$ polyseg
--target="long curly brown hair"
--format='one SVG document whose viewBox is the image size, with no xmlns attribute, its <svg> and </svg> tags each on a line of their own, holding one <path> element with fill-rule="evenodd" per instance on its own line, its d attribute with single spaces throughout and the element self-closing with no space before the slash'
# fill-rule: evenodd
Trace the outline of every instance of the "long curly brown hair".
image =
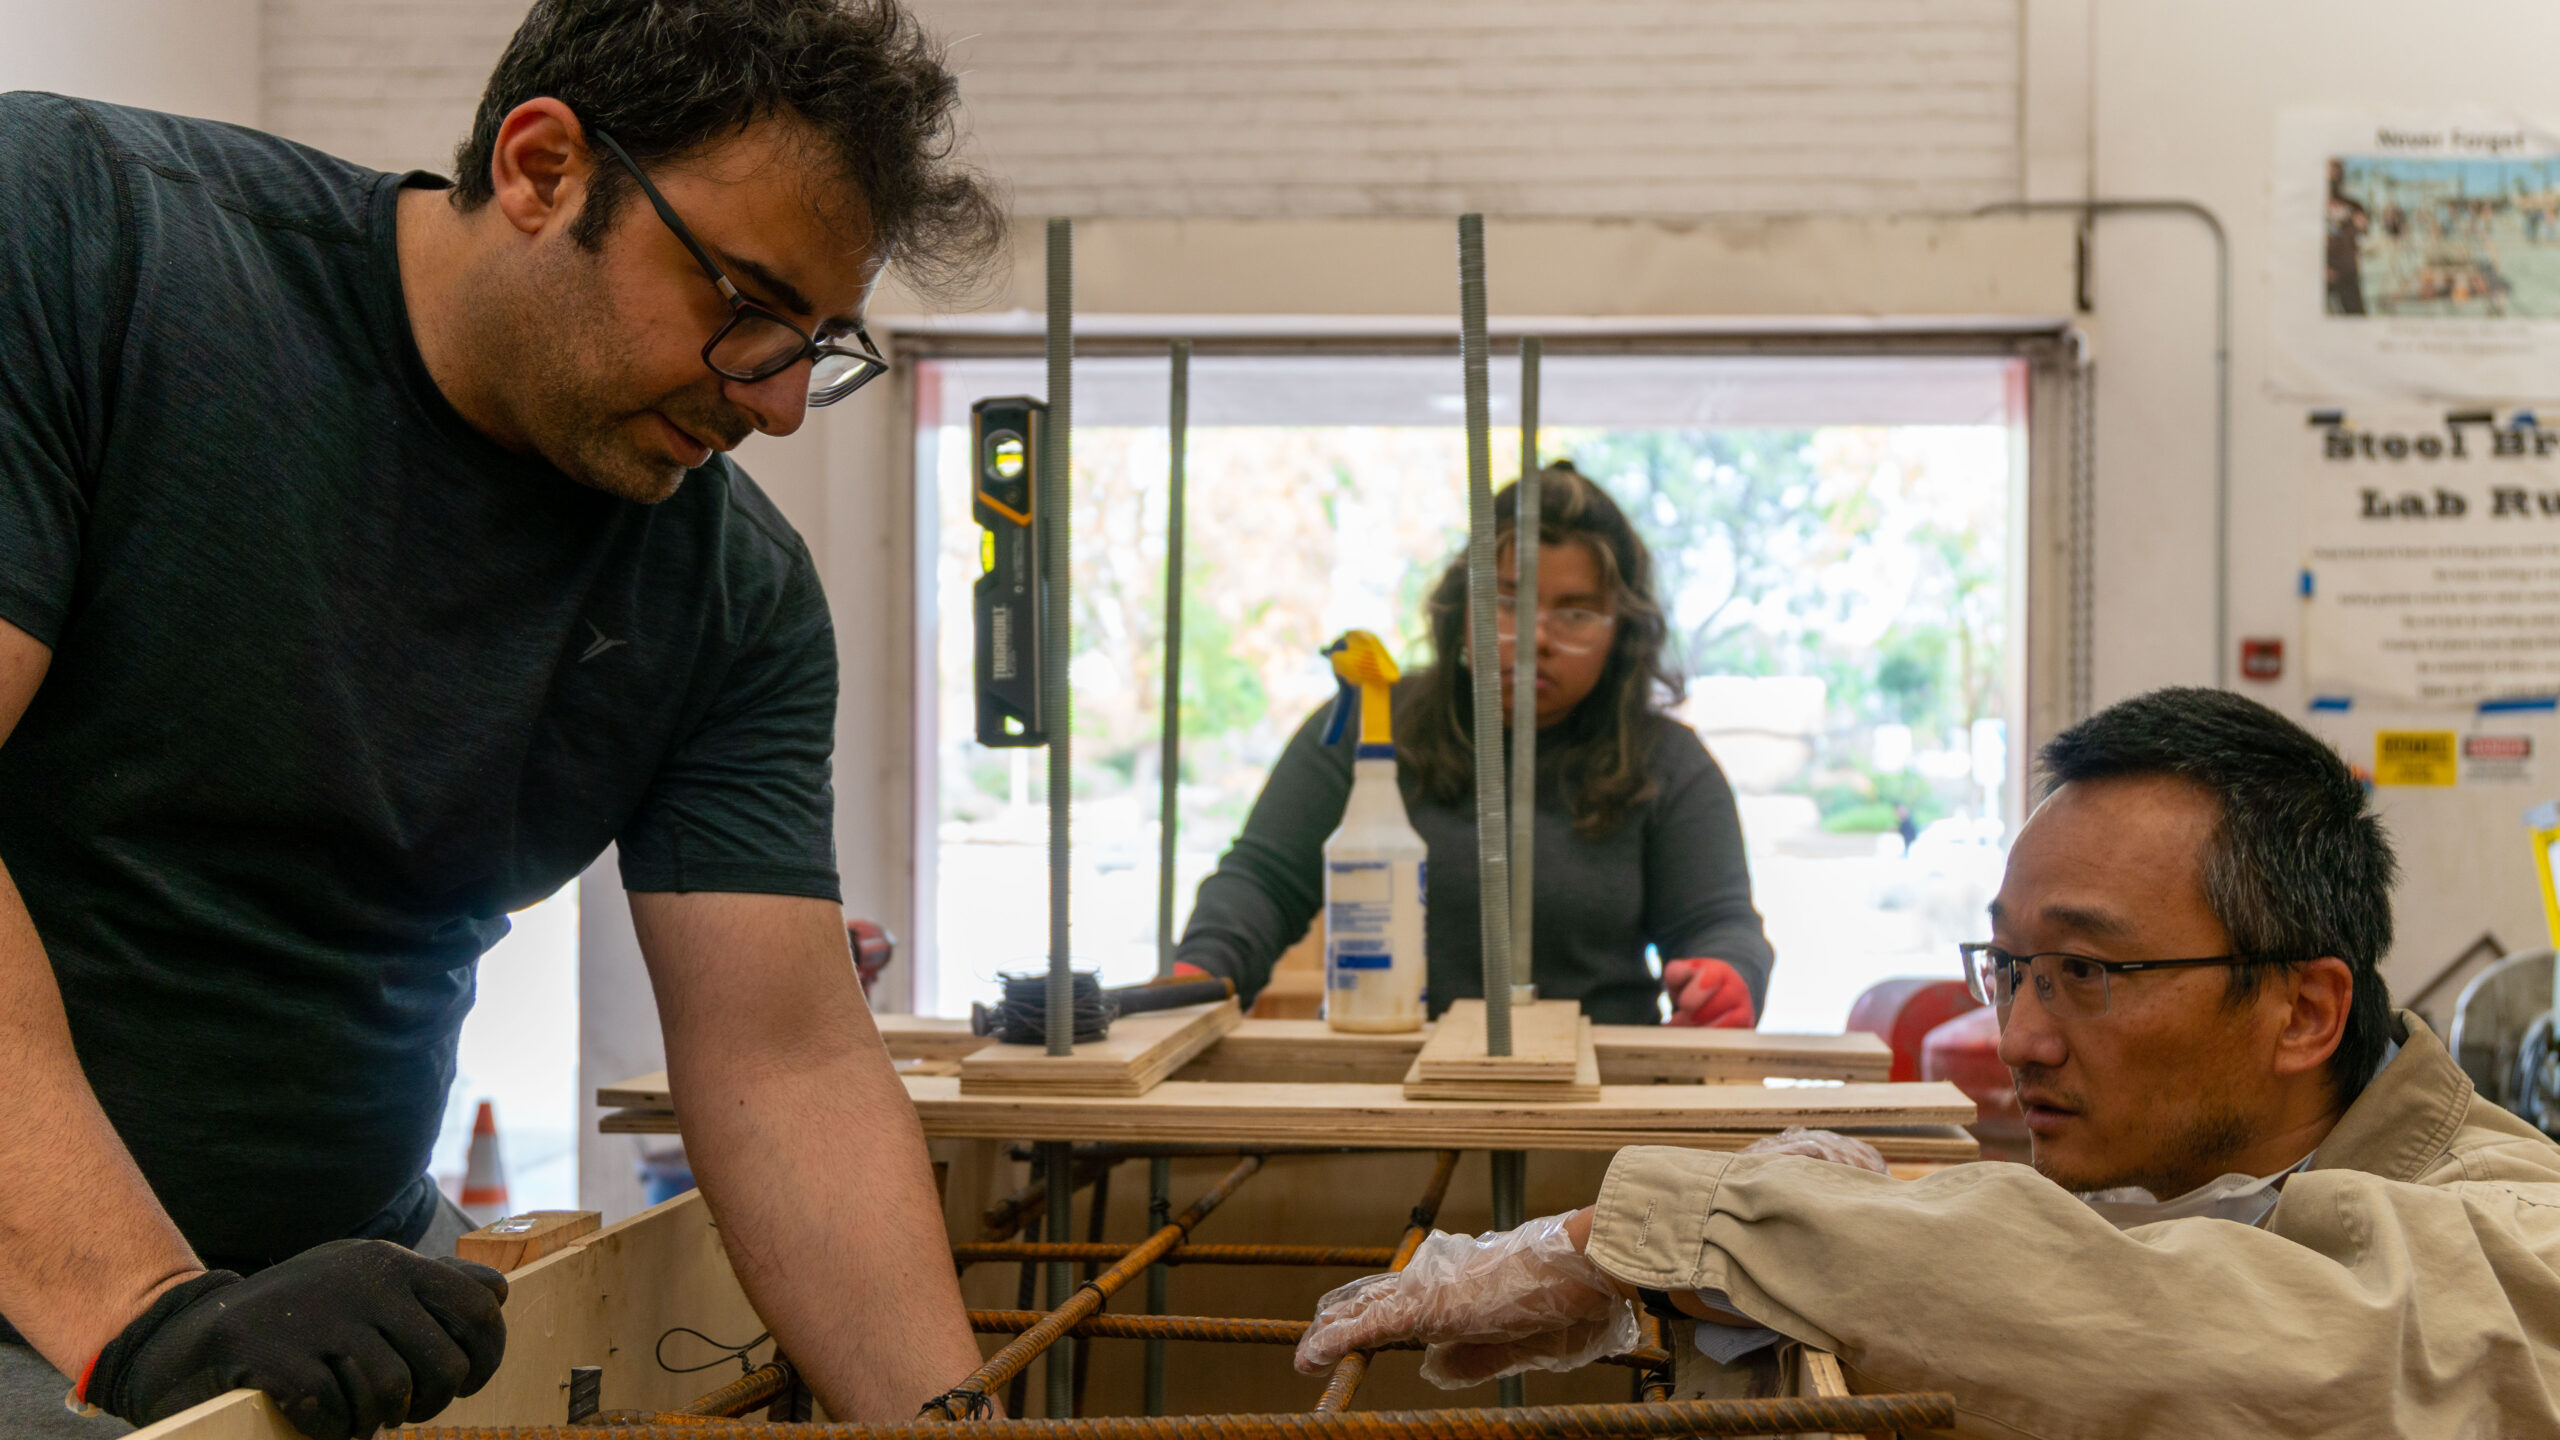
<svg viewBox="0 0 2560 1440">
<path fill-rule="evenodd" d="M 1567 461 L 1541 470 L 1539 544 L 1550 547 L 1580 540 L 1589 548 L 1615 600 L 1616 623 L 1612 648 L 1595 688 L 1551 734 L 1540 759 L 1559 768 L 1577 832 L 1592 839 L 1609 834 L 1654 797 L 1658 787 L 1650 768 L 1656 714 L 1684 695 L 1683 677 L 1665 655 L 1667 624 L 1654 592 L 1650 554 L 1615 501 Z M 1473 700 L 1468 668 L 1466 562 L 1463 550 L 1445 572 L 1427 602 L 1433 658 L 1403 697 L 1396 720 L 1399 763 L 1424 795 L 1442 803 L 1459 803 L 1474 796 Z M 1505 486 L 1494 496 L 1498 552 L 1509 548 L 1518 526 L 1517 486 Z"/>
</svg>

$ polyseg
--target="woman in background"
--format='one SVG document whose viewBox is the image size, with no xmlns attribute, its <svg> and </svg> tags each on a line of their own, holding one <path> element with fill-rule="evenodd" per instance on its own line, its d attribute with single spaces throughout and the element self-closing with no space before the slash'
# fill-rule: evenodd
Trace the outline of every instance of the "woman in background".
<svg viewBox="0 0 2560 1440">
<path fill-rule="evenodd" d="M 1681 681 L 1663 657 L 1666 629 L 1646 549 L 1614 501 L 1566 462 L 1542 472 L 1538 595 L 1530 606 L 1538 726 L 1533 975 L 1540 997 L 1574 999 L 1599 1023 L 1656 1023 L 1667 990 L 1673 1024 L 1751 1027 L 1764 1000 L 1773 955 L 1753 902 L 1735 805 L 1726 779 L 1693 732 L 1663 711 L 1681 697 Z M 1472 696 L 1467 657 L 1467 577 L 1463 554 L 1449 566 L 1428 602 L 1433 663 L 1397 682 L 1392 697 L 1400 785 L 1412 823 L 1428 845 L 1427 996 L 1435 1016 L 1457 998 L 1481 995 Z M 1322 710 L 1300 727 L 1275 766 L 1240 836 L 1202 887 L 1176 957 L 1182 966 L 1233 979 L 1249 1004 L 1282 952 L 1306 933 L 1322 905 L 1322 845 L 1340 822 L 1350 788 L 1357 726 L 1326 746 Z M 1512 662 L 1522 607 L 1515 586 L 1516 486 L 1495 496 L 1503 716 L 1512 716 Z M 1648 947 L 1666 959 L 1660 979 L 1647 962 Z"/>
</svg>

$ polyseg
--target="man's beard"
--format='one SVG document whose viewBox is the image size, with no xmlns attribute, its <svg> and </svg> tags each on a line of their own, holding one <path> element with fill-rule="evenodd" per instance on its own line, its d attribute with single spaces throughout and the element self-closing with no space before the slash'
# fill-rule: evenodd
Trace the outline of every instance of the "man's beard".
<svg viewBox="0 0 2560 1440">
<path fill-rule="evenodd" d="M 504 376 L 516 427 L 544 460 L 576 482 L 637 503 L 655 504 L 674 496 L 686 471 L 640 435 L 650 428 L 646 413 L 655 410 L 716 450 L 730 449 L 752 431 L 752 422 L 720 397 L 717 379 L 705 368 L 701 385 L 679 388 L 635 407 L 618 359 L 630 348 L 587 251 L 572 251 L 545 264 L 515 301 L 490 313 L 480 350 L 493 374 Z"/>
<path fill-rule="evenodd" d="M 2162 1191 L 2163 1186 L 2180 1186 L 2183 1178 L 2203 1174 L 2208 1180 L 2228 1167 L 2221 1163 L 2246 1148 L 2256 1136 L 2245 1117 L 2220 1094 L 2207 1095 L 2197 1109 L 2162 1126 L 2147 1129 L 2142 1153 L 2102 1170 L 2074 1171 L 2065 1168 L 2039 1144 L 2031 1146 L 2031 1163 L 2039 1174 L 2075 1194 L 2138 1186 L 2163 1200 L 2175 1197 Z M 2061 1092 L 2049 1074 L 2029 1068 L 2014 1072 L 2019 1084 L 2058 1094 L 2086 1117 L 2084 1097 Z"/>
</svg>

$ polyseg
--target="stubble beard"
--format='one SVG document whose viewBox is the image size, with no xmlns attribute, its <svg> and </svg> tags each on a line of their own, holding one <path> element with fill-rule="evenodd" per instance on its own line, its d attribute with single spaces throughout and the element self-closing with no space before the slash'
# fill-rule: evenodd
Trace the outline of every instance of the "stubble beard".
<svg viewBox="0 0 2560 1440">
<path fill-rule="evenodd" d="M 2189 1188 L 2185 1178 L 2202 1174 L 2208 1179 L 2229 1169 L 2226 1162 L 2253 1142 L 2256 1133 L 2241 1110 L 2219 1091 L 2203 1096 L 2195 1110 L 2146 1127 L 2142 1153 L 2103 1168 L 2077 1169 L 2051 1153 L 2040 1138 L 2031 1142 L 2030 1164 L 2038 1173 L 2059 1186 L 2078 1195 L 2135 1186 L 2164 1201 Z M 2068 1095 L 2065 1100 L 2087 1114 L 2083 1097 Z"/>
<path fill-rule="evenodd" d="M 573 481 L 638 504 L 658 504 L 675 495 L 687 473 L 664 455 L 640 444 L 634 430 L 643 412 L 629 408 L 633 386 L 623 380 L 618 360 L 627 350 L 592 254 L 573 247 L 544 261 L 510 302 L 491 309 L 483 349 L 494 373 L 505 377 L 516 427 L 540 457 Z M 670 395 L 651 407 L 681 412 L 681 397 Z M 696 434 L 723 435 L 719 427 L 696 427 Z"/>
</svg>

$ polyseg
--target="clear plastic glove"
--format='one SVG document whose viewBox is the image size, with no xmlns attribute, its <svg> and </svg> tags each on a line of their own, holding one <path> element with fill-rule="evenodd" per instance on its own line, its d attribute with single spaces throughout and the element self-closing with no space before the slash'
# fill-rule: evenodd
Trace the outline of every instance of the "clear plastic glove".
<svg viewBox="0 0 2560 1440">
<path fill-rule="evenodd" d="M 1436 1231 L 1423 1242 L 1402 1272 L 1366 1277 L 1326 1294 L 1295 1355 L 1301 1373 L 1322 1374 L 1346 1354 L 1398 1340 L 1418 1340 L 1427 1346 L 1421 1374 L 1437 1386 L 1457 1388 L 1532 1369 L 1566 1371 L 1633 1348 L 1641 1337 L 1633 1308 L 1566 1234 L 1564 1216 L 1549 1216 L 1512 1230 L 1469 1237 Z"/>
<path fill-rule="evenodd" d="M 1753 1142 L 1741 1150 L 1740 1154 L 1780 1154 L 1797 1155 L 1847 1165 L 1881 1174 L 1890 1174 L 1887 1162 L 1873 1146 L 1863 1140 L 1831 1131 L 1792 1126 L 1779 1133 Z"/>
</svg>

